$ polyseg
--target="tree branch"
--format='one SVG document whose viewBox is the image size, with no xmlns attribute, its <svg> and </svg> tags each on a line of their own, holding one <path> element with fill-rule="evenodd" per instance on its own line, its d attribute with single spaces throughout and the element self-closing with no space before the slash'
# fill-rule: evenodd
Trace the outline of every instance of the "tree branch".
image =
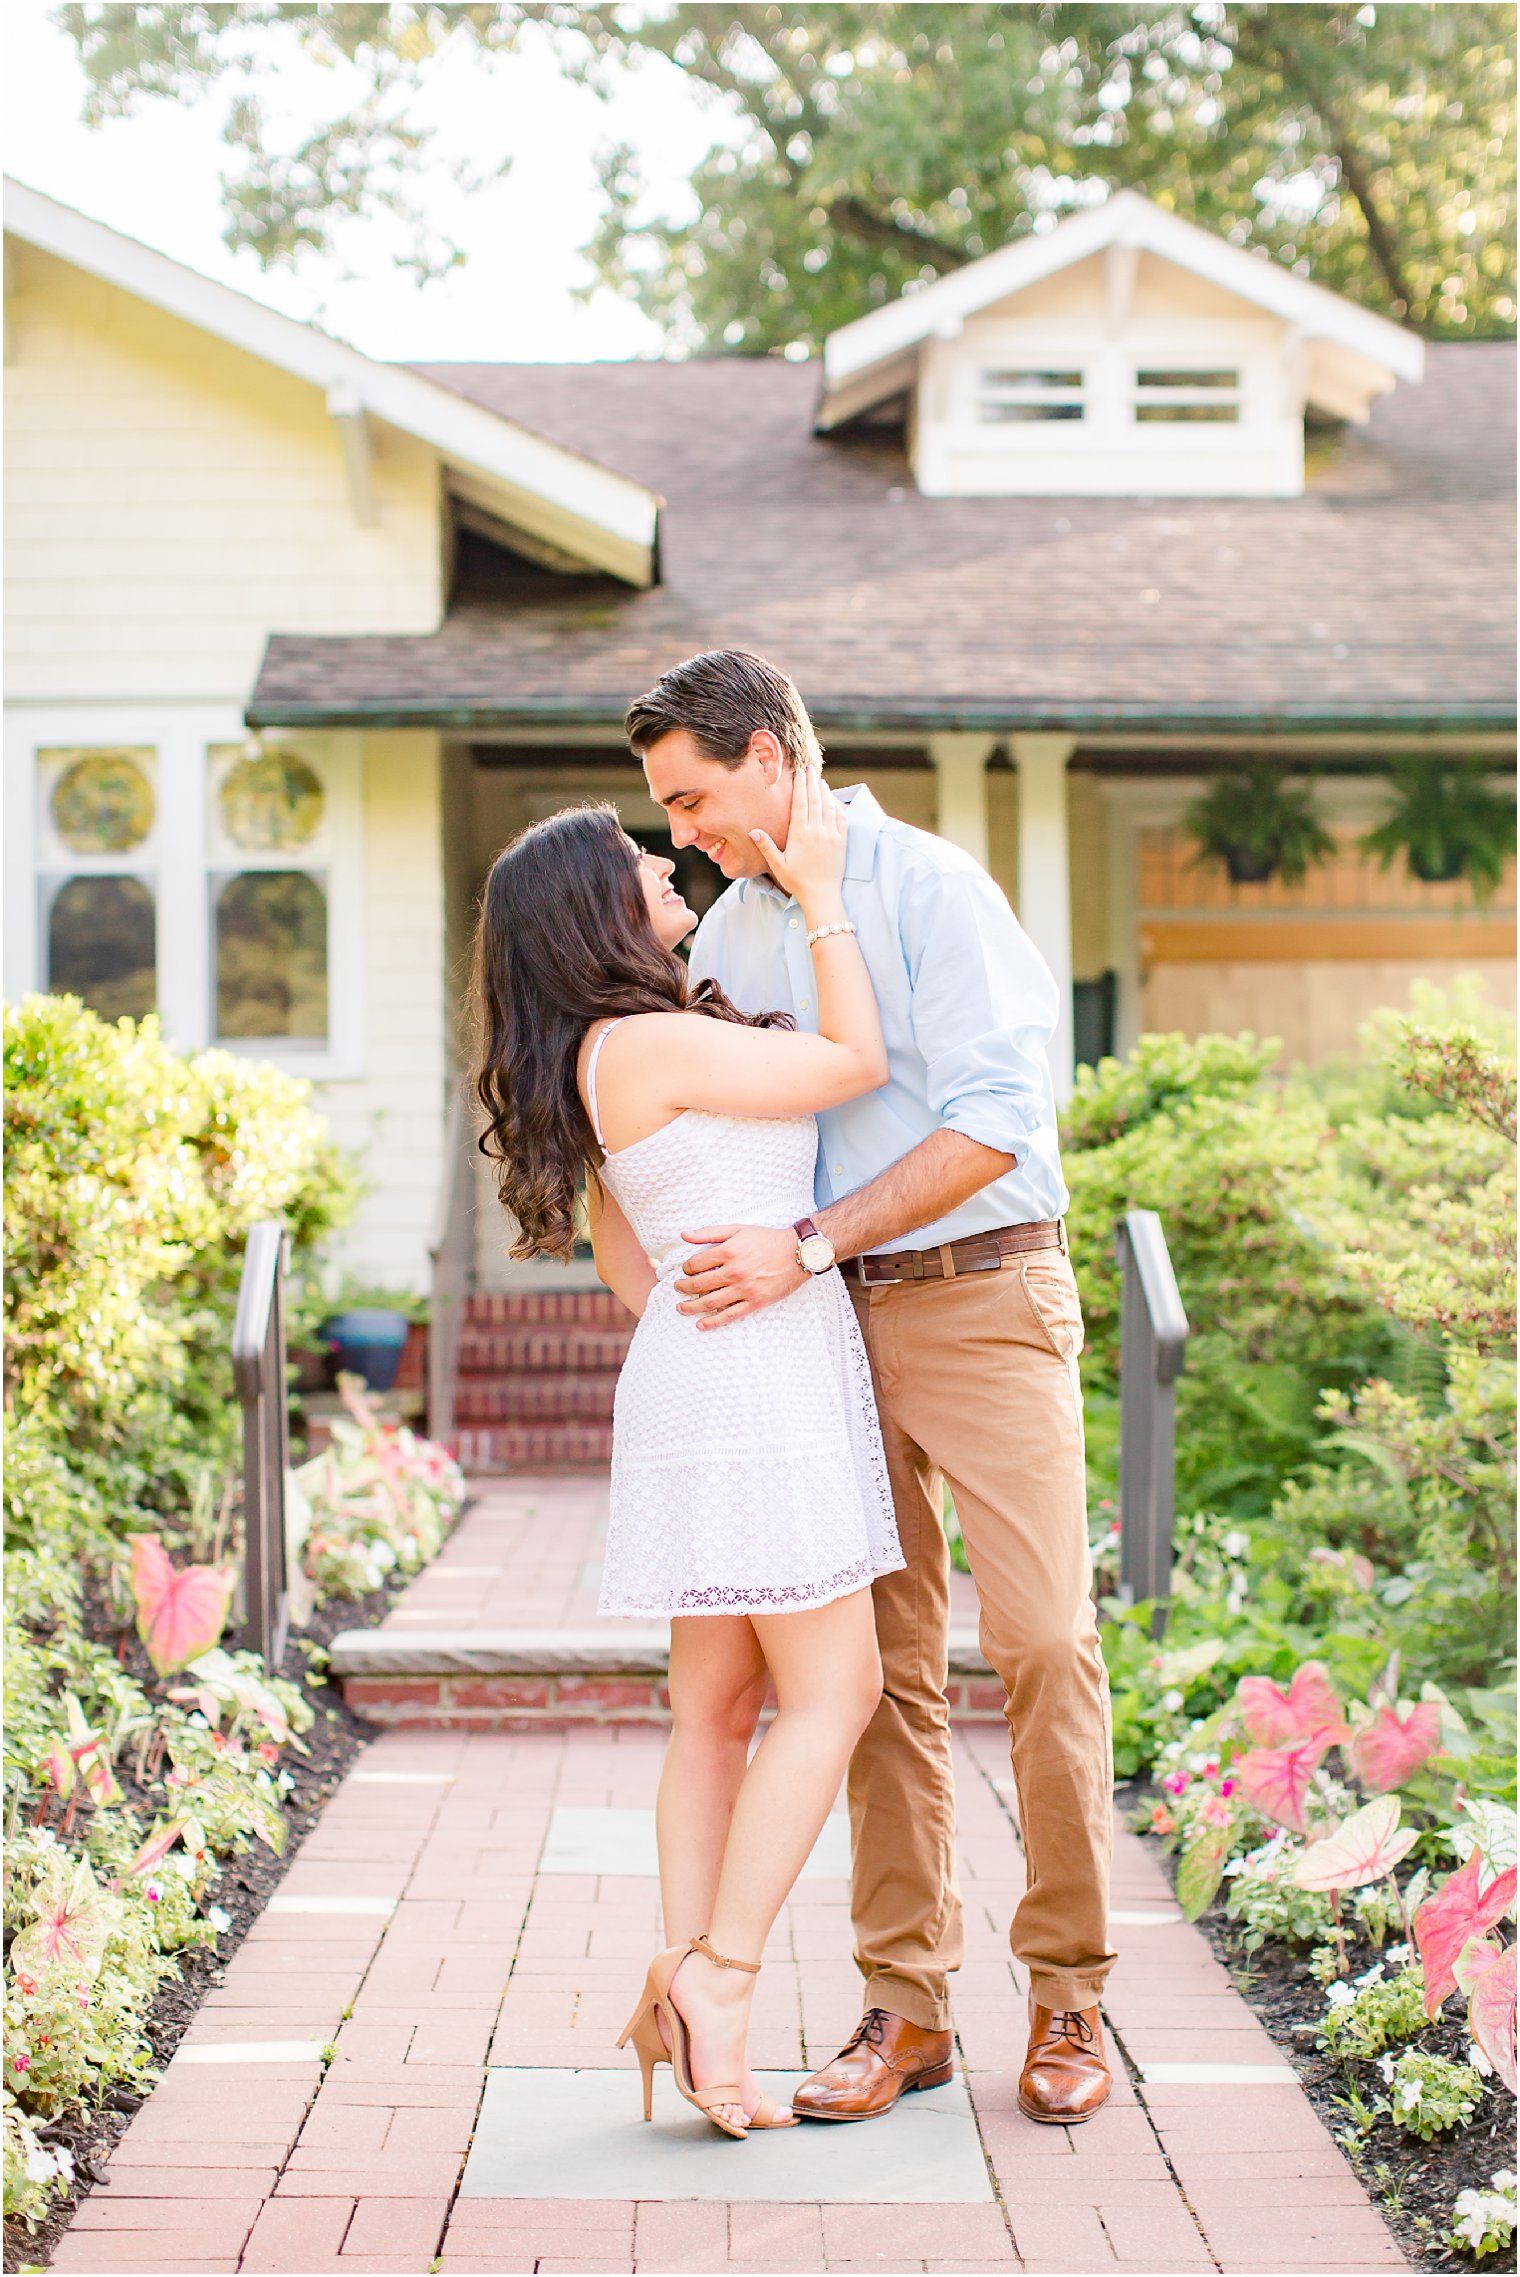
<svg viewBox="0 0 1520 2277">
<path fill-rule="evenodd" d="M 916 256 L 945 275 L 967 264 L 972 256 L 871 208 L 855 196 L 846 194 L 832 200 L 827 210 L 830 223 L 840 234 Z"/>
<path fill-rule="evenodd" d="M 1285 36 L 1276 13 L 1265 9 L 1239 17 L 1235 42 L 1237 52 L 1253 53 L 1258 63 L 1275 63 L 1286 79 L 1294 81 L 1319 118 L 1348 189 L 1362 214 L 1374 259 L 1391 294 L 1408 316 L 1417 295 L 1403 269 L 1396 237 L 1385 218 L 1372 189 L 1370 175 L 1351 132 L 1302 46 Z"/>
</svg>

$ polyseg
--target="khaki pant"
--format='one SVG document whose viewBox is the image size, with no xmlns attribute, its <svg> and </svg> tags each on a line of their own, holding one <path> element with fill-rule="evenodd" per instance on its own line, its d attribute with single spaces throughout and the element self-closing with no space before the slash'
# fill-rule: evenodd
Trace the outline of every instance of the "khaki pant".
<svg viewBox="0 0 1520 2277">
<path fill-rule="evenodd" d="M 1078 1356 L 1084 1338 L 1080 1302 L 1068 1256 L 1056 1247 L 1007 1257 L 999 1270 L 864 1288 L 847 1276 L 872 1368 L 906 1568 L 873 1584 L 885 1695 L 851 1762 L 848 1785 L 854 1852 L 852 1907 L 857 1963 L 867 1981 L 867 2001 L 931 2030 L 950 2024 L 947 1974 L 961 1964 L 964 1937 L 954 1861 L 954 1806 L 946 1693 L 950 1563 L 940 1515 L 941 1477 L 950 1483 L 980 1604 L 980 1647 L 1006 1688 L 1013 1771 L 1028 1880 L 1009 1933 L 1038 2003 L 1058 2009 L 1092 2006 L 1114 1958 L 1106 1936 L 1112 1800 L 1112 1745 L 1107 1682 L 1091 1597 Z"/>
</svg>

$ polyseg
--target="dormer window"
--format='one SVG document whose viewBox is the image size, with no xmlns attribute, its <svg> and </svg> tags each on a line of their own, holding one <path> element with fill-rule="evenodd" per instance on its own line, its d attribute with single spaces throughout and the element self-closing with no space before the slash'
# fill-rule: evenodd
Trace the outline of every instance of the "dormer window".
<svg viewBox="0 0 1520 2277">
<path fill-rule="evenodd" d="M 1000 424 L 1017 422 L 1082 420 L 1085 416 L 1084 375 L 1082 369 L 1013 369 L 982 370 L 978 414 L 981 424 Z"/>
<path fill-rule="evenodd" d="M 1238 423 L 1240 415 L 1240 373 L 1238 369 L 1162 369 L 1138 369 L 1135 380 L 1134 417 L 1137 423 L 1205 422 Z"/>
</svg>

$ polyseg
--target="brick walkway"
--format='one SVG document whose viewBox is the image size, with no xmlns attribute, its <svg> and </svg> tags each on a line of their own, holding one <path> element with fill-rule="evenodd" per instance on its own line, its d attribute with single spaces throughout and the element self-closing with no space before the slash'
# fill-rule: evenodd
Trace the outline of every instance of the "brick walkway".
<svg viewBox="0 0 1520 2277">
<path fill-rule="evenodd" d="M 1120 1833 L 1113 1905 L 1121 1958 L 1106 2011 L 1121 2060 L 1113 2103 L 1084 2129 L 1035 2128 L 1017 2113 L 1014 2088 L 1025 2028 L 1021 1980 L 1009 1959 L 1005 1926 L 1022 1881 L 1001 1734 L 985 1724 L 957 1731 L 959 1847 L 969 1946 L 954 1992 L 963 2085 L 919 2097 L 873 2126 L 726 2143 L 698 2125 L 676 2141 L 668 2095 L 643 2134 L 635 2064 L 612 2046 L 658 1938 L 657 1890 L 643 1854 L 663 1739 L 657 1728 L 611 1724 L 557 1732 L 387 1731 L 364 1752 L 111 2159 L 110 2183 L 87 2199 L 55 2259 L 60 2270 L 465 2273 L 723 2271 L 1369 2271 L 1405 2265 L 1350 2169 L 1202 1938 L 1179 1920 L 1161 1867 L 1136 1838 Z M 496 1482 L 392 1618 L 472 1611 L 482 1620 L 569 1621 L 587 1617 L 601 1498 L 596 1481 Z M 831 2053 L 859 2012 L 843 1880 L 813 1871 L 778 1922 L 756 2002 L 756 2065 L 796 2074 Z M 600 2197 L 612 2159 L 654 2155 L 667 2177 L 656 2194 Z M 623 2093 L 599 2135 L 548 2143 L 556 2096 L 584 2110 Z M 835 2200 L 839 2173 L 875 2157 L 897 2202 Z M 938 2141 L 973 2148 L 970 2186 L 932 2196 Z M 540 2127 L 527 2157 L 493 2116 L 513 2099 Z M 566 1870 L 601 1843 L 613 1871 Z M 929 2195 L 911 2180 L 925 2145 Z"/>
</svg>

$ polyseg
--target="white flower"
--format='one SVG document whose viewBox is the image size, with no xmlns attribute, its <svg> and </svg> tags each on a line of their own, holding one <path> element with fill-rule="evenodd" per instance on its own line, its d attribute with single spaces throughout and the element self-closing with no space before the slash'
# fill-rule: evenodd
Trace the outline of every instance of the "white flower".
<svg viewBox="0 0 1520 2277">
<path fill-rule="evenodd" d="M 1237 1583 L 1227 1592 L 1227 1611 L 1237 1614 L 1243 1610 L 1247 1600 L 1247 1592 L 1243 1585 Z"/>
<path fill-rule="evenodd" d="M 232 1918 L 228 1912 L 218 1905 L 213 1905 L 208 1908 L 206 1917 L 218 1934 L 224 1933 L 232 1927 Z"/>
<path fill-rule="evenodd" d="M 1475 2252 L 1481 2244 L 1488 2225 L 1487 2208 L 1484 2199 L 1476 2190 L 1469 2188 L 1460 2192 L 1455 2202 L 1455 2215 L 1454 2230 Z"/>
<path fill-rule="evenodd" d="M 1480 2046 L 1475 2042 L 1468 2042 L 1467 2063 L 1482 2077 L 1490 2076 L 1494 2067 Z"/>
<path fill-rule="evenodd" d="M 1384 1955 L 1384 1961 L 1389 1967 L 1402 1968 L 1411 1958 L 1411 1947 L 1406 1943 L 1399 1943 L 1388 1947 Z"/>
<path fill-rule="evenodd" d="M 1327 1990 L 1327 2005 L 1339 2009 L 1350 2007 L 1354 2003 L 1356 1995 L 1351 1985 L 1338 1981 L 1329 1986 Z"/>
<path fill-rule="evenodd" d="M 1161 1706 L 1171 1712 L 1176 1712 L 1181 1709 L 1184 1704 L 1185 1694 L 1174 1687 L 1162 1693 Z"/>
<path fill-rule="evenodd" d="M 1245 1556 L 1250 1546 L 1250 1536 L 1237 1528 L 1225 1535 L 1222 1546 L 1226 1554 L 1234 1559 Z"/>
<path fill-rule="evenodd" d="M 25 2156 L 27 2177 L 34 2183 L 49 2182 L 62 2172 L 57 2155 L 36 2140 L 28 2139 Z"/>
<path fill-rule="evenodd" d="M 197 1877 L 198 1867 L 195 1859 L 184 1853 L 178 1853 L 169 1860 L 169 1868 L 187 1883 L 193 1883 Z"/>
<path fill-rule="evenodd" d="M 1195 1751 L 1187 1754 L 1185 1760 L 1188 1768 L 1195 1773 L 1202 1772 L 1212 1759 L 1205 1753 Z"/>
<path fill-rule="evenodd" d="M 74 2174 L 74 2161 L 72 2153 L 67 2148 L 59 2147 L 53 2153 L 59 2176 L 66 2181 L 72 2181 Z"/>
<path fill-rule="evenodd" d="M 1407 2079 L 1398 2086 L 1397 2100 L 1400 2108 L 1407 2112 L 1414 2112 L 1420 2107 L 1423 2096 L 1423 2085 L 1418 2079 Z"/>
<path fill-rule="evenodd" d="M 1386 2085 L 1392 2083 L 1394 2074 L 1394 2066 L 1392 2056 L 1386 2051 L 1378 2059 L 1377 2068 Z"/>
<path fill-rule="evenodd" d="M 1383 1961 L 1378 1961 L 1362 1974 L 1353 1980 L 1358 1987 L 1368 1987 L 1380 1982 L 1383 1976 Z"/>
<path fill-rule="evenodd" d="M 1514 2171 L 1502 2170 L 1491 2176 L 1494 2191 L 1514 2196 L 1517 2190 L 1517 2176 Z"/>
</svg>

